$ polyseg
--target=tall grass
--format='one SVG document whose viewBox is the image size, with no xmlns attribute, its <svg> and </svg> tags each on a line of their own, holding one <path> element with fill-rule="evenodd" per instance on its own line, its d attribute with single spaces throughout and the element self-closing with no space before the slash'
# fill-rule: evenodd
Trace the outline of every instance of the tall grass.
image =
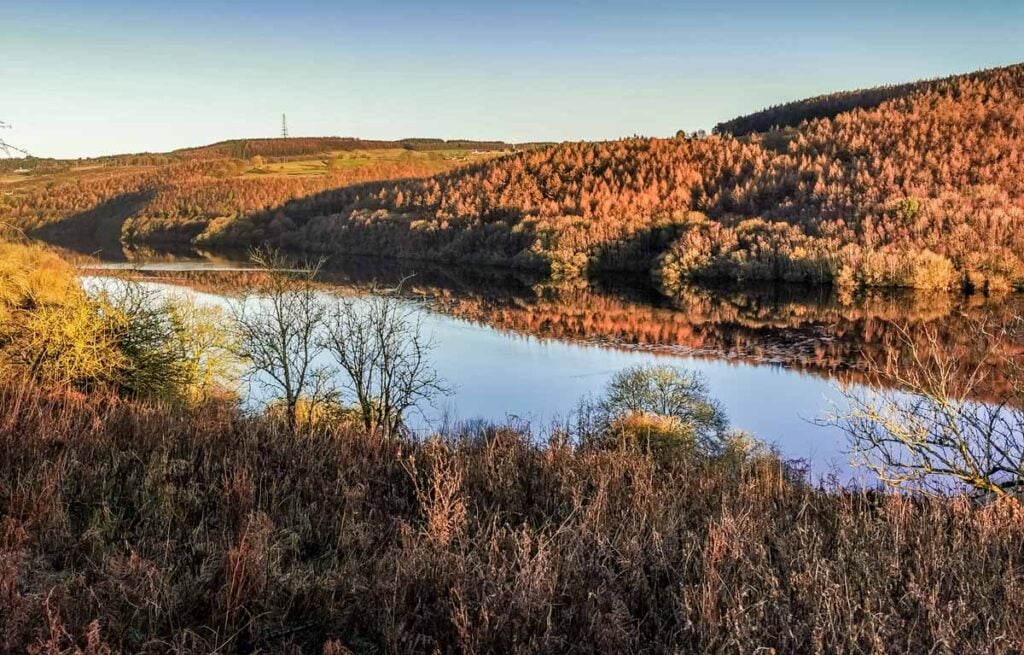
<svg viewBox="0 0 1024 655">
<path fill-rule="evenodd" d="M 568 435 L 539 446 L 514 428 L 480 428 L 425 442 L 384 440 L 342 427 L 320 428 L 299 437 L 271 419 L 245 417 L 227 403 L 183 409 L 9 383 L 0 385 L 0 651 L 48 653 L 277 652 L 291 653 L 489 652 L 1019 652 L 1024 645 L 1024 511 L 1013 499 L 981 506 L 959 498 L 929 499 L 811 487 L 774 457 L 682 458 L 659 462 L 634 451 L 608 451 L 576 446 Z"/>
</svg>

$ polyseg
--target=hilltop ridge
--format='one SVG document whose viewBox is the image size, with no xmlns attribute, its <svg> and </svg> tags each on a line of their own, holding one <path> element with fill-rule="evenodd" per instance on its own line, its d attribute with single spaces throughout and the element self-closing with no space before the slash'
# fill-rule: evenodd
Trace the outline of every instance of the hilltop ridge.
<svg viewBox="0 0 1024 655">
<path fill-rule="evenodd" d="M 953 88 L 957 83 L 967 78 L 977 80 L 1022 68 L 1024 63 L 1009 66 L 982 70 L 962 75 L 955 75 L 912 82 L 834 92 L 783 103 L 718 123 L 713 129 L 714 134 L 730 134 L 737 137 L 745 136 L 754 132 L 768 132 L 772 130 L 797 126 L 804 121 L 825 118 L 834 118 L 838 115 L 857 109 L 869 110 L 877 107 L 884 102 L 917 93 L 935 92 L 940 93 Z"/>
</svg>

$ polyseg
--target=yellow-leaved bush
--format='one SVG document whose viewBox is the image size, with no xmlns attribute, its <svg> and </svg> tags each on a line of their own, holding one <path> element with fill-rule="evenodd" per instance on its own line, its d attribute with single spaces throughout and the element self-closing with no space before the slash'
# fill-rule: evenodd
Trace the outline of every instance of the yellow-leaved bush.
<svg viewBox="0 0 1024 655">
<path fill-rule="evenodd" d="M 0 374 L 10 377 L 25 377 L 42 384 L 66 386 L 82 390 L 106 389 L 125 396 L 192 402 L 201 400 L 226 388 L 233 366 L 216 308 L 200 307 L 181 297 L 161 298 L 130 282 L 121 283 L 114 289 L 86 293 L 72 268 L 56 254 L 38 246 L 0 242 Z"/>
</svg>

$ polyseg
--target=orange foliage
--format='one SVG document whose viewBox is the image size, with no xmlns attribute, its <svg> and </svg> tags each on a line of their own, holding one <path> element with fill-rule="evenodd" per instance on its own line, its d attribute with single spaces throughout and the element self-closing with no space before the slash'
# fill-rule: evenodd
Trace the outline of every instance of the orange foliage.
<svg viewBox="0 0 1024 655">
<path fill-rule="evenodd" d="M 129 240 L 190 240 L 208 245 L 250 246 L 263 240 L 307 251 L 365 254 L 532 268 L 570 275 L 597 270 L 657 270 L 670 290 L 689 278 L 768 279 L 886 287 L 1001 289 L 1024 285 L 1024 155 L 1024 64 L 954 78 L 816 98 L 754 115 L 739 132 L 769 124 L 800 125 L 763 134 L 664 139 L 630 138 L 612 142 L 568 143 L 525 151 L 444 172 L 421 165 L 394 164 L 315 178 L 232 179 L 230 159 L 193 160 L 12 197 L 0 217 L 29 228 L 64 221 L 77 213 L 103 210 L 78 221 L 88 225 L 129 215 L 119 236 Z M 200 156 L 293 154 L 342 145 L 321 138 L 228 142 L 182 153 Z M 409 139 L 402 148 L 451 147 L 454 142 Z"/>
<path fill-rule="evenodd" d="M 269 236 L 293 247 L 547 268 L 557 273 L 601 269 L 647 269 L 660 254 L 672 254 L 658 264 L 671 278 L 714 277 L 799 280 L 870 286 L 948 287 L 1007 287 L 1024 280 L 1024 266 L 1016 254 L 1024 248 L 1024 66 L 1017 66 L 908 87 L 879 104 L 804 123 L 796 130 L 746 138 L 666 139 L 631 138 L 613 142 L 566 144 L 488 162 L 430 178 L 339 189 L 289 203 L 208 235 L 210 240 L 238 244 Z"/>
</svg>

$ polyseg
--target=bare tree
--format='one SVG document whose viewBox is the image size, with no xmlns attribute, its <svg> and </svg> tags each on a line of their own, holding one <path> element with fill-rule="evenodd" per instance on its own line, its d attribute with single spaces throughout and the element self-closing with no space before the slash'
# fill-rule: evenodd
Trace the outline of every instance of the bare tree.
<svg viewBox="0 0 1024 655">
<path fill-rule="evenodd" d="M 264 272 L 263 279 L 232 304 L 231 310 L 236 330 L 237 355 L 249 364 L 248 380 L 269 389 L 283 402 L 288 424 L 293 429 L 297 426 L 300 403 L 304 404 L 311 417 L 319 405 L 332 398 L 331 373 L 328 367 L 317 365 L 316 360 L 324 351 L 320 334 L 328 307 L 313 282 L 321 264 L 297 266 L 276 250 L 262 249 L 253 252 L 252 259 Z"/>
<path fill-rule="evenodd" d="M 944 493 L 960 487 L 991 498 L 1020 493 L 1024 488 L 1024 387 L 1011 370 L 1012 387 L 986 402 L 979 399 L 992 366 L 1015 367 L 1012 357 L 1003 349 L 1012 338 L 1008 330 L 991 331 L 980 325 L 976 328 L 983 353 L 972 365 L 946 351 L 934 329 L 929 328 L 915 338 L 906 327 L 899 332 L 898 344 L 890 350 L 885 363 L 872 363 L 869 387 L 842 386 L 846 406 L 832 422 L 848 433 L 856 462 L 869 468 L 886 484 L 915 491 Z"/>
<path fill-rule="evenodd" d="M 429 355 L 435 345 L 423 332 L 422 316 L 410 303 L 397 295 L 373 289 L 367 297 L 339 299 L 329 312 L 323 345 L 333 356 L 347 378 L 341 382 L 342 389 L 357 407 L 365 429 L 379 432 L 388 437 L 397 436 L 404 427 L 404 418 L 409 410 L 434 401 L 437 397 L 449 394 L 451 390 L 431 365 Z"/>
</svg>

